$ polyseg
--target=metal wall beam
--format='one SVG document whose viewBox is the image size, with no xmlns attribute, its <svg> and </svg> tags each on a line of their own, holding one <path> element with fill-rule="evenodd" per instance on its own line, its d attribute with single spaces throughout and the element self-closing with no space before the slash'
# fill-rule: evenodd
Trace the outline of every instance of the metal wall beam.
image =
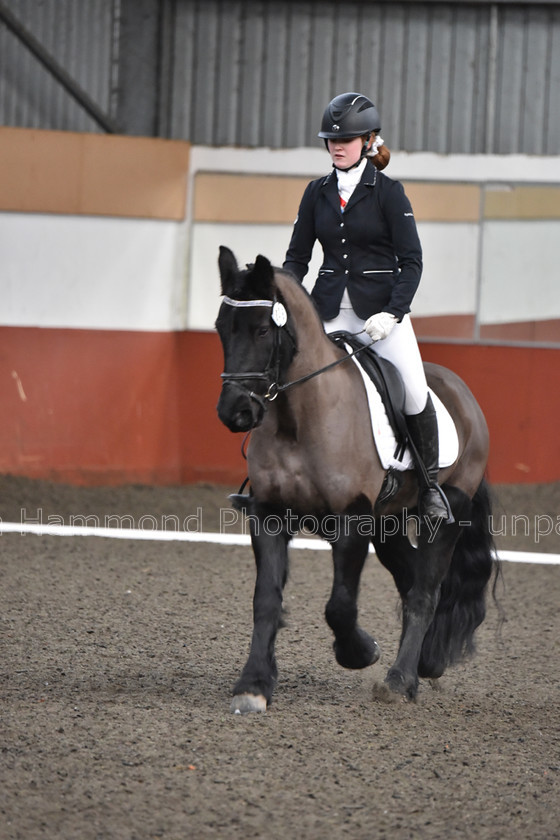
<svg viewBox="0 0 560 840">
<path fill-rule="evenodd" d="M 157 136 L 160 132 L 160 76 L 162 67 L 161 56 L 161 39 L 164 1 L 160 0 L 120 0 L 120 37 L 118 83 L 118 105 L 117 118 L 125 133 L 132 135 Z"/>
</svg>

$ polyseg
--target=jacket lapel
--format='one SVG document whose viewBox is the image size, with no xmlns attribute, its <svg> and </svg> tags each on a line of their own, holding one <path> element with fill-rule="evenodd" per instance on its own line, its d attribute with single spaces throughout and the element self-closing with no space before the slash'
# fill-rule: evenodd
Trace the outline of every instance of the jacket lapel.
<svg viewBox="0 0 560 840">
<path fill-rule="evenodd" d="M 373 164 L 368 161 L 365 168 L 360 181 L 355 188 L 345 208 L 345 214 L 359 202 L 370 194 L 371 188 L 375 187 L 377 178 L 377 170 Z"/>
<path fill-rule="evenodd" d="M 337 178 L 333 169 L 324 180 L 322 185 L 323 189 L 323 193 L 329 204 L 333 208 L 337 215 L 341 215 L 340 200 L 338 191 Z"/>
</svg>

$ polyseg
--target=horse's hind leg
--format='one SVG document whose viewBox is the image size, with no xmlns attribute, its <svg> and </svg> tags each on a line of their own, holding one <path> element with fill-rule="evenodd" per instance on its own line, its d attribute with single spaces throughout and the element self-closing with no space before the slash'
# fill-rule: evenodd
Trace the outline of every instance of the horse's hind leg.
<svg viewBox="0 0 560 840">
<path fill-rule="evenodd" d="M 333 554 L 334 572 L 332 591 L 325 612 L 325 617 L 335 636 L 333 645 L 337 662 L 343 667 L 355 669 L 364 668 L 376 662 L 380 654 L 379 646 L 373 638 L 358 626 L 357 619 L 358 609 L 357 605 L 360 577 L 369 549 L 369 537 L 358 534 L 356 527 L 349 528 L 352 524 L 352 518 L 341 517 L 339 521 L 344 533 L 338 533 L 336 540 L 331 540 Z"/>
<path fill-rule="evenodd" d="M 403 609 L 401 638 L 397 658 L 387 674 L 385 682 L 391 690 L 411 700 L 416 697 L 418 686 L 418 668 L 423 641 L 435 613 L 439 598 L 441 583 L 447 572 L 459 530 L 458 525 L 441 523 L 435 535 L 424 525 L 421 530 L 418 549 L 413 548 L 404 533 L 375 540 L 376 552 L 380 560 L 392 573 L 401 596 Z"/>
<path fill-rule="evenodd" d="M 491 512 L 491 499 L 487 485 L 483 480 L 471 502 L 464 496 L 461 516 L 463 531 L 455 546 L 450 566 L 441 586 L 441 596 L 433 619 L 424 638 L 418 670 L 420 677 L 438 678 L 447 668 L 475 652 L 474 637 L 476 630 L 484 619 L 486 610 L 485 599 L 486 589 L 493 572 L 497 570 L 494 558 L 495 548 L 489 526 L 489 519 Z M 455 491 L 453 501 L 457 511 L 460 499 L 459 491 Z"/>
<path fill-rule="evenodd" d="M 240 677 L 234 688 L 231 711 L 243 714 L 254 711 L 265 711 L 271 699 L 277 676 L 277 669 L 275 655 L 275 641 L 282 617 L 282 596 L 288 573 L 288 535 L 283 532 L 277 535 L 267 533 L 266 517 L 252 515 L 250 520 L 251 528 L 251 536 L 257 571 L 253 601 L 253 631 L 249 657 Z"/>
</svg>

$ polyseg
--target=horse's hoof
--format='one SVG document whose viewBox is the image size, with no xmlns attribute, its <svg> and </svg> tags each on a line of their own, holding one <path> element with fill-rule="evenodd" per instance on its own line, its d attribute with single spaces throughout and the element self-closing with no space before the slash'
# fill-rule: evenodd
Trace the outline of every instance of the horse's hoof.
<svg viewBox="0 0 560 840">
<path fill-rule="evenodd" d="M 417 692 L 417 683 L 408 684 L 404 675 L 399 671 L 390 669 L 385 679 L 385 683 L 390 690 L 394 693 L 402 696 L 403 700 L 415 700 Z"/>
<path fill-rule="evenodd" d="M 230 706 L 230 711 L 235 714 L 247 714 L 253 712 L 266 712 L 267 708 L 267 703 L 266 698 L 262 695 L 255 695 L 246 693 L 234 696 Z"/>
<path fill-rule="evenodd" d="M 381 651 L 377 642 L 362 630 L 358 630 L 352 642 L 342 645 L 339 641 L 335 640 L 333 644 L 336 660 L 340 666 L 350 669 L 362 669 L 368 667 L 378 661 Z"/>
<path fill-rule="evenodd" d="M 385 682 L 382 683 L 374 682 L 372 688 L 372 692 L 371 696 L 374 701 L 379 701 L 386 704 L 398 704 L 406 702 L 405 698 L 391 690 Z"/>
<path fill-rule="evenodd" d="M 369 664 L 371 665 L 376 663 L 379 659 L 381 654 L 381 648 L 375 640 L 371 640 L 374 641 L 370 648 Z"/>
</svg>

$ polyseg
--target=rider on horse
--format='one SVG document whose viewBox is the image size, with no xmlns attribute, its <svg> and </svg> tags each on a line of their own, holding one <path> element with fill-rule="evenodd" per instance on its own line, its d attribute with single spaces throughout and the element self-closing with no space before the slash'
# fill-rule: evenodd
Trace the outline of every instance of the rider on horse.
<svg viewBox="0 0 560 840">
<path fill-rule="evenodd" d="M 405 410 L 408 432 L 425 468 L 418 471 L 420 488 L 419 513 L 430 519 L 449 518 L 449 509 L 438 482 L 439 449 L 436 413 L 429 392 L 415 333 L 408 313 L 422 274 L 422 251 L 411 206 L 401 183 L 380 173 L 390 156 L 380 137 L 380 117 L 374 104 L 363 94 L 348 92 L 335 97 L 325 110 L 319 135 L 324 141 L 333 162 L 333 170 L 327 175 L 309 183 L 303 195 L 283 267 L 302 281 L 307 273 L 315 241 L 319 240 L 323 250 L 323 262 L 311 294 L 328 333 L 343 331 L 362 334 L 363 341 L 373 340 L 375 353 L 393 363 L 400 372 L 405 388 Z"/>
</svg>

